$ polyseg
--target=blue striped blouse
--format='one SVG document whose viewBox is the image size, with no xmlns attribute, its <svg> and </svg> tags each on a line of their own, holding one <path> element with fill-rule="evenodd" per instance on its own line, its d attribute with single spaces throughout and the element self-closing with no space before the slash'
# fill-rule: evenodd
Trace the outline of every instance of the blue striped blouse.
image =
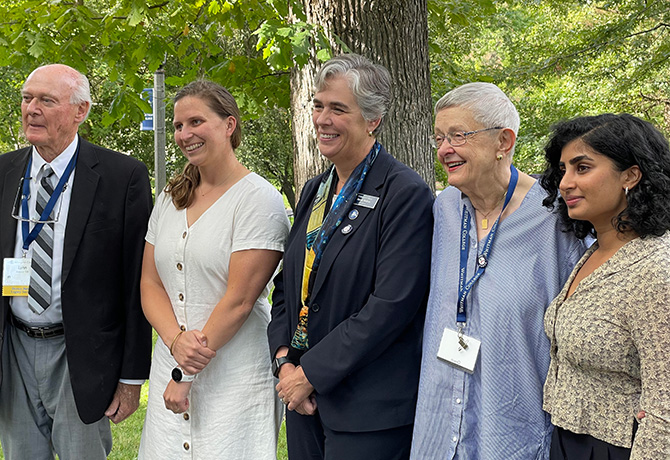
<svg viewBox="0 0 670 460">
<path fill-rule="evenodd" d="M 468 198 L 452 186 L 438 196 L 434 204 L 434 227 L 430 294 L 424 332 L 423 357 L 411 459 L 417 460 L 444 459 L 475 460 L 524 460 L 547 459 L 552 429 L 549 415 L 542 410 L 542 390 L 549 364 L 549 342 L 543 330 L 543 317 L 546 308 L 561 289 L 586 247 L 572 235 L 561 231 L 558 217 L 541 206 L 544 192 L 537 181 L 530 189 L 520 207 L 500 223 L 485 272 L 467 298 L 468 322 L 464 333 L 482 341 L 474 373 L 469 375 L 436 357 L 445 327 L 456 329 L 461 213 L 464 203 L 473 217 L 475 212 Z M 476 225 L 471 230 L 466 281 L 475 273 L 478 246 Z"/>
</svg>

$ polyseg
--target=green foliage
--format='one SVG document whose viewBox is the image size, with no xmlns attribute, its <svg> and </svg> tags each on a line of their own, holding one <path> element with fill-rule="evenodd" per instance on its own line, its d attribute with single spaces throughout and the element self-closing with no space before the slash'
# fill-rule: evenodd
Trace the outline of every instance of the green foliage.
<svg viewBox="0 0 670 460">
<path fill-rule="evenodd" d="M 15 69 L 7 68 L 0 73 L 0 98 L 3 102 L 0 106 L 0 133 L 2 133 L 0 140 L 0 146 L 3 152 L 20 148 L 21 144 L 22 129 L 21 124 L 20 97 L 21 77 L 20 72 Z"/>
<path fill-rule="evenodd" d="M 19 89 L 26 76 L 37 66 L 55 62 L 67 64 L 86 74 L 91 81 L 94 104 L 91 115 L 79 131 L 88 139 L 110 148 L 130 153 L 144 161 L 151 170 L 154 162 L 153 132 L 140 132 L 139 124 L 151 107 L 140 97 L 144 87 L 153 87 L 153 73 L 160 68 L 165 70 L 168 128 L 167 136 L 171 137 L 171 98 L 178 88 L 198 78 L 206 78 L 222 84 L 230 90 L 247 120 L 260 119 L 259 130 L 276 122 L 276 113 L 267 107 L 288 108 L 290 98 L 289 77 L 292 66 L 306 64 L 312 41 L 316 44 L 319 59 L 327 60 L 330 56 L 329 44 L 319 27 L 306 23 L 299 0 L 165 0 L 148 2 L 136 0 L 89 0 L 67 1 L 18 0 L 0 3 L 0 14 L 5 19 L 0 25 L 0 96 L 17 104 L 3 104 L 0 145 L 5 152 L 21 145 Z M 278 157 L 247 162 L 252 169 L 274 181 L 288 192 L 289 201 L 294 201 L 285 178 L 292 177 L 290 128 L 284 136 L 272 134 L 269 138 L 285 142 Z M 185 159 L 169 138 L 166 151 L 168 177 L 181 170 Z M 258 156 L 269 150 L 278 151 L 278 146 L 254 144 L 245 150 Z M 288 161 L 290 165 L 274 163 L 278 160 Z M 252 127 L 248 139 L 254 139 Z M 272 160 L 272 169 L 266 165 Z"/>
<path fill-rule="evenodd" d="M 668 37 L 670 20 L 670 3 L 658 0 L 643 2 L 635 0 L 588 1 L 577 0 L 472 2 L 429 0 L 429 16 L 431 36 L 431 57 L 433 92 L 435 100 L 454 87 L 469 81 L 488 81 L 498 84 L 514 101 L 520 113 L 522 121 L 514 162 L 527 172 L 539 172 L 543 169 L 542 149 L 551 125 L 559 120 L 576 116 L 606 112 L 628 112 L 648 119 L 670 135 L 670 41 Z"/>
<path fill-rule="evenodd" d="M 286 197 L 291 208 L 295 210 L 295 193 L 293 183 L 293 155 L 290 114 L 288 110 L 280 108 L 268 109 L 264 115 L 257 119 L 247 121 L 243 126 L 243 142 L 236 152 L 238 159 L 251 170 L 271 181 Z"/>
<path fill-rule="evenodd" d="M 300 1 L 239 0 L 235 1 L 207 0 L 176 0 L 147 2 L 135 0 L 80 0 L 74 3 L 64 1 L 18 0 L 0 4 L 0 14 L 4 19 L 0 27 L 0 67 L 23 77 L 38 65 L 55 62 L 65 63 L 97 78 L 91 78 L 92 87 L 105 86 L 104 114 L 97 121 L 118 130 L 136 126 L 142 119 L 147 106 L 140 97 L 143 88 L 151 85 L 152 75 L 160 67 L 165 67 L 167 88 L 181 86 L 198 78 L 206 77 L 229 88 L 246 114 L 251 117 L 261 115 L 267 106 L 289 107 L 288 75 L 292 66 L 306 63 L 311 39 L 321 47 L 328 46 L 317 27 L 305 24 Z M 327 59 L 328 53 L 321 50 L 319 56 Z M 289 21 L 289 11 L 296 17 L 295 21 Z"/>
<path fill-rule="evenodd" d="M 152 86 L 153 73 L 161 66 L 165 71 L 168 99 L 178 87 L 203 76 L 224 85 L 234 94 L 247 121 L 270 117 L 247 125 L 247 140 L 252 141 L 254 130 L 273 125 L 277 110 L 289 107 L 289 70 L 306 62 L 313 44 L 319 60 L 327 60 L 332 52 L 320 26 L 307 24 L 300 0 L 111 0 L 14 0 L 0 3 L 0 95 L 3 99 L 0 145 L 6 151 L 21 144 L 18 89 L 26 75 L 37 65 L 61 61 L 90 75 L 96 105 L 82 132 L 94 142 L 131 153 L 151 165 L 153 161 L 152 133 L 141 133 L 137 128 L 148 106 L 140 97 L 142 88 Z M 497 84 L 512 97 L 523 119 L 515 160 L 525 171 L 538 172 L 542 167 L 541 150 L 551 124 L 564 118 L 607 111 L 626 111 L 647 118 L 670 134 L 670 26 L 670 3 L 660 0 L 545 0 L 506 0 L 428 0 L 432 89 L 435 101 L 448 90 L 469 81 L 489 81 Z M 256 152 L 245 160 L 252 168 L 261 167 L 260 152 L 277 151 L 276 147 L 252 145 L 241 153 Z M 172 142 L 168 141 L 169 175 L 184 162 Z"/>
</svg>

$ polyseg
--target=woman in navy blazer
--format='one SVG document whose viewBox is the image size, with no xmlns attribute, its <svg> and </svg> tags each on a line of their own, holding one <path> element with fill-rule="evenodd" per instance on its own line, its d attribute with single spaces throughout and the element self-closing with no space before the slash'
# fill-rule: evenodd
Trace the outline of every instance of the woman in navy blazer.
<svg viewBox="0 0 670 460">
<path fill-rule="evenodd" d="M 375 138 L 390 103 L 390 78 L 387 70 L 359 55 L 347 54 L 328 61 L 316 75 L 313 117 L 320 153 L 333 163 L 331 167 L 304 186 L 285 253 L 283 269 L 275 279 L 272 313 L 268 334 L 279 396 L 287 406 L 287 437 L 289 459 L 404 459 L 409 457 L 421 357 L 421 339 L 429 281 L 433 194 L 420 176 L 388 154 Z"/>
</svg>

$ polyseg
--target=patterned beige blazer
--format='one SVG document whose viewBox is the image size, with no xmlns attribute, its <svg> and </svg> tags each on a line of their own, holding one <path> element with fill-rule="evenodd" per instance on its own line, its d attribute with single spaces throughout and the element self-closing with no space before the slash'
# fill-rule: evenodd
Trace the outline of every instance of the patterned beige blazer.
<svg viewBox="0 0 670 460">
<path fill-rule="evenodd" d="M 573 295 L 565 299 L 568 289 L 578 271 L 597 247 L 597 243 L 582 257 L 561 292 L 548 308 L 545 317 L 545 330 L 551 342 L 551 362 L 544 390 L 544 409 L 551 414 L 554 424 L 575 433 L 584 433 L 614 445 L 633 448 L 631 459 L 670 459 L 670 303 L 670 231 L 660 237 L 638 238 L 626 244 L 605 263 L 580 282 Z M 641 408 L 647 412 L 633 440 L 634 416 Z"/>
</svg>

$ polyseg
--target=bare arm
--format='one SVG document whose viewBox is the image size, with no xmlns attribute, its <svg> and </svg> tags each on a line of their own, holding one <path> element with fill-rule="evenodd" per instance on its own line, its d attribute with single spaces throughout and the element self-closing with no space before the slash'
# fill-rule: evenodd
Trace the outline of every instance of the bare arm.
<svg viewBox="0 0 670 460">
<path fill-rule="evenodd" d="M 142 266 L 141 289 L 142 308 L 147 319 L 160 336 L 164 343 L 170 346 L 171 341 L 180 330 L 180 327 L 175 316 L 168 296 L 159 277 L 155 264 L 154 257 L 154 245 L 146 242 L 145 246 Z"/>
<path fill-rule="evenodd" d="M 171 303 L 156 269 L 154 258 L 154 245 L 146 242 L 142 267 L 141 288 L 142 308 L 147 319 L 167 346 L 171 347 L 175 358 L 184 371 L 188 374 L 194 374 L 200 372 L 209 362 L 215 356 L 215 352 L 207 347 L 207 340 L 202 332 L 195 330 L 185 332 L 177 337 L 181 330 L 173 311 Z"/>
<path fill-rule="evenodd" d="M 214 351 L 226 344 L 239 330 L 250 314 L 256 301 L 269 281 L 282 257 L 282 253 L 278 251 L 261 249 L 252 249 L 233 252 L 230 259 L 228 284 L 226 292 L 211 314 L 202 331 L 207 338 L 207 346 Z"/>
</svg>

